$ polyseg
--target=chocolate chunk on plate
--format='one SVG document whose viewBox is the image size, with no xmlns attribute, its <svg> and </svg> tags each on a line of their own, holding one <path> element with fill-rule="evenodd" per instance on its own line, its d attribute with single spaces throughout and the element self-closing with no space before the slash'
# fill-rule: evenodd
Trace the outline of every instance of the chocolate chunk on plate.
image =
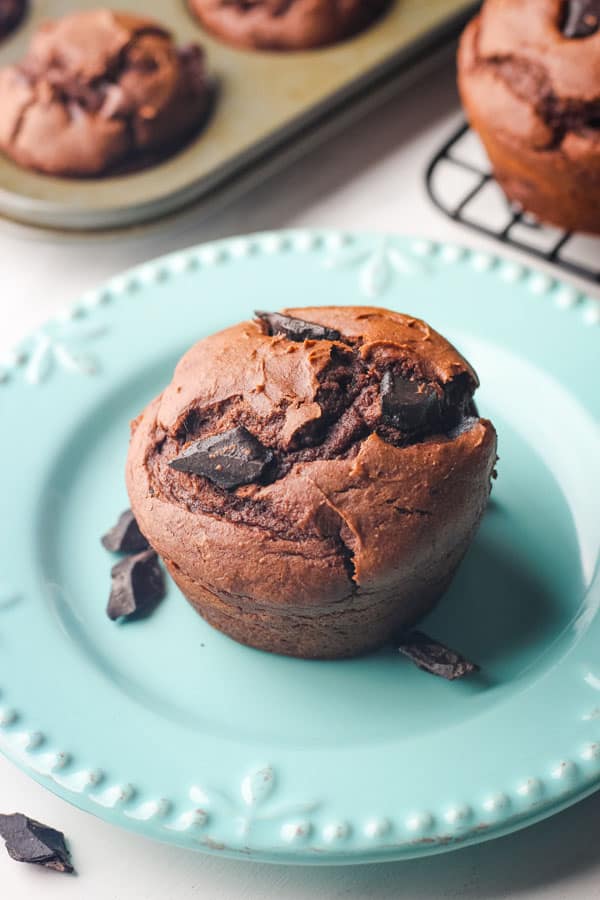
<svg viewBox="0 0 600 900">
<path fill-rule="evenodd" d="M 257 310 L 254 315 L 263 322 L 271 336 L 281 334 L 293 341 L 300 342 L 307 340 L 323 340 L 336 341 L 341 339 L 341 333 L 334 329 L 329 328 L 297 318 L 288 316 L 278 313 L 273 313 Z"/>
<path fill-rule="evenodd" d="M 176 470 L 205 477 L 221 487 L 228 489 L 258 481 L 273 458 L 272 451 L 262 445 L 260 441 L 242 426 L 238 426 L 225 432 L 195 441 L 185 448 L 181 454 L 170 461 L 169 466 Z"/>
<path fill-rule="evenodd" d="M 567 38 L 583 38 L 588 37 L 596 33 L 600 26 L 600 0 L 566 0 L 562 31 Z"/>
<path fill-rule="evenodd" d="M 419 631 L 411 631 L 400 637 L 398 641 L 398 648 L 399 652 L 409 658 L 418 668 L 447 680 L 454 680 L 479 671 L 479 667 L 455 651 Z"/>
<path fill-rule="evenodd" d="M 112 567 L 112 586 L 107 611 L 108 617 L 113 620 L 123 617 L 129 617 L 135 614 L 144 614 L 150 612 L 165 595 L 165 579 L 156 553 L 152 550 L 148 550 L 124 559 Z"/>
<path fill-rule="evenodd" d="M 39 865 L 65 873 L 70 873 L 74 871 L 65 841 L 64 835 L 60 832 L 20 813 L 7 815 L 0 814 L 0 836 L 5 840 L 7 853 L 15 860 Z"/>
<path fill-rule="evenodd" d="M 432 388 L 418 382 L 406 379 L 390 370 L 386 370 L 381 380 L 380 391 L 382 415 L 383 421 L 403 431 L 410 432 L 416 432 L 428 429 L 441 428 L 441 413 L 440 402 L 437 394 Z"/>
<path fill-rule="evenodd" d="M 141 532 L 131 510 L 129 509 L 121 514 L 117 522 L 101 539 L 103 546 L 108 550 L 113 552 L 130 553 L 137 553 L 149 548 L 148 542 Z"/>
</svg>

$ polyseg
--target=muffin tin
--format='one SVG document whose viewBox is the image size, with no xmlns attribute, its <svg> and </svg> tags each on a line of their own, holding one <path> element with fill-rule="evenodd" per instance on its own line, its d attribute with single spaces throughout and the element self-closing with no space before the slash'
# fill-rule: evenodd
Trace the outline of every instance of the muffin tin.
<svg viewBox="0 0 600 900">
<path fill-rule="evenodd" d="M 30 224 L 80 230 L 129 226 L 170 212 L 190 202 L 232 190 L 235 184 L 250 179 L 258 166 L 269 172 L 280 153 L 288 158 L 302 146 L 310 145 L 315 132 L 330 129 L 333 120 L 381 89 L 445 43 L 466 21 L 475 4 L 461 0 L 393 0 L 385 17 L 354 39 L 328 48 L 287 54 L 235 50 L 203 31 L 182 0 L 156 0 L 150 13 L 170 28 L 179 44 L 197 41 L 206 49 L 209 69 L 217 80 L 219 94 L 212 117 L 199 137 L 175 155 L 157 165 L 136 173 L 98 179 L 68 179 L 51 177 L 24 170 L 0 155 L 0 214 Z M 0 46 L 0 66 L 22 58 L 32 33 L 43 19 L 102 5 L 101 0 L 38 0 L 22 26 Z M 142 0 L 125 0 L 105 5 L 146 15 L 150 8 Z"/>
</svg>

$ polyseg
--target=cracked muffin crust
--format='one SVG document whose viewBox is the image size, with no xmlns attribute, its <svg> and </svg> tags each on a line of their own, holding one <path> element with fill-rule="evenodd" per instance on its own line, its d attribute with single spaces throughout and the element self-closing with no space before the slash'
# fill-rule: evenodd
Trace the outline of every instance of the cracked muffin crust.
<svg viewBox="0 0 600 900">
<path fill-rule="evenodd" d="M 242 48 L 286 51 L 301 50 L 322 46 L 345 40 L 369 25 L 380 15 L 388 4 L 389 0 L 188 0 L 191 10 L 205 28 L 226 42 Z"/>
<path fill-rule="evenodd" d="M 462 36 L 458 59 L 459 87 L 467 116 L 484 143 L 496 177 L 508 197 L 541 219 L 569 230 L 600 232 L 600 18 L 600 0 L 486 0 L 480 15 L 473 19 Z"/>
<path fill-rule="evenodd" d="M 264 650 L 304 657 L 333 658 L 358 654 L 382 645 L 398 630 L 427 614 L 445 590 L 474 535 L 487 502 L 496 455 L 496 437 L 492 423 L 478 417 L 472 398 L 478 383 L 473 369 L 443 337 L 418 319 L 373 307 L 319 307 L 284 310 L 282 315 L 264 314 L 197 342 L 178 363 L 171 383 L 134 422 L 125 476 L 132 508 L 143 534 L 162 557 L 182 592 L 209 623 L 241 642 Z M 226 456 L 214 457 L 215 438 L 238 458 L 231 470 Z M 238 464 L 252 456 L 251 482 L 243 484 Z M 285 318 L 300 319 L 308 329 L 289 330 Z M 243 452 L 235 446 L 243 434 Z"/>
<path fill-rule="evenodd" d="M 168 31 L 153 20 L 102 9 L 80 12 L 43 24 L 34 35 L 23 62 L 0 69 L 0 149 L 21 166 L 56 175 L 95 176 L 122 164 L 153 162 L 163 153 L 173 150 L 202 125 L 208 110 L 210 95 L 201 49 L 195 45 L 177 50 Z"/>
</svg>

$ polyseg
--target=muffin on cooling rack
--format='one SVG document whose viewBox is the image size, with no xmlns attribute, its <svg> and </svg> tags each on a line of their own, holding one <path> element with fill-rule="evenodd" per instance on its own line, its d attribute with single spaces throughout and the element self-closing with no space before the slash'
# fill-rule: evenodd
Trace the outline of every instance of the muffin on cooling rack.
<svg viewBox="0 0 600 900">
<path fill-rule="evenodd" d="M 211 94 L 200 47 L 194 46 L 177 49 L 168 31 L 155 21 L 105 9 L 74 13 L 42 25 L 34 34 L 27 54 L 21 62 L 0 69 L 0 149 L 21 166 L 54 175 L 95 176 L 122 166 L 134 167 L 153 161 L 178 147 L 198 129 L 207 115 Z"/>
<path fill-rule="evenodd" d="M 161 557 L 185 596 L 209 623 L 241 642 L 268 651 L 308 658 L 348 657 L 378 647 L 428 613 L 441 597 L 474 536 L 487 503 L 496 456 L 496 436 L 492 423 L 478 416 L 472 397 L 479 381 L 471 367 L 444 338 L 419 319 L 372 307 L 313 307 L 263 314 L 200 341 L 183 356 L 169 385 L 134 422 L 126 473 L 131 506 L 142 532 Z"/>
<path fill-rule="evenodd" d="M 600 233 L 600 0 L 486 0 L 481 13 L 472 20 L 462 36 L 458 59 L 459 87 L 467 116 L 484 143 L 498 181 L 509 198 L 540 219 L 569 230 Z"/>
</svg>

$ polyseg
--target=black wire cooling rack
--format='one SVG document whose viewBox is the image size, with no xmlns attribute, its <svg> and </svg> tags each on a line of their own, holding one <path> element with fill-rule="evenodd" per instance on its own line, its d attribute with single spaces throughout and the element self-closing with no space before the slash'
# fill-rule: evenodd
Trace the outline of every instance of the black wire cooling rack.
<svg viewBox="0 0 600 900">
<path fill-rule="evenodd" d="M 484 150 L 475 134 L 465 122 L 441 148 L 427 168 L 426 184 L 429 195 L 435 205 L 451 219 L 501 242 L 557 266 L 567 272 L 596 283 L 600 283 L 600 238 L 565 231 L 539 223 L 532 216 L 510 204 L 495 181 Z"/>
</svg>

